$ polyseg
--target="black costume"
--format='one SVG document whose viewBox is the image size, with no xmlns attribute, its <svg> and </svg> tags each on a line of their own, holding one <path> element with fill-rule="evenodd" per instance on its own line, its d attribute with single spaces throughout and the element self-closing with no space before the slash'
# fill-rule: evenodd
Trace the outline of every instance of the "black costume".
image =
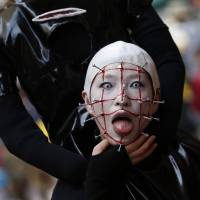
<svg viewBox="0 0 200 200">
<path fill-rule="evenodd" d="M 84 74 L 89 60 L 97 50 L 109 43 L 119 40 L 130 42 L 134 41 L 151 55 L 157 66 L 161 81 L 162 97 L 165 101 L 165 105 L 160 108 L 161 130 L 157 130 L 159 143 L 166 147 L 171 143 L 175 142 L 175 133 L 181 110 L 183 80 L 184 82 L 184 67 L 179 53 L 169 34 L 167 27 L 163 24 L 152 8 L 139 5 L 138 1 L 130 0 L 123 1 L 117 0 L 100 0 L 96 1 L 84 0 L 79 1 L 63 0 L 57 2 L 50 0 L 32 0 L 24 2 L 20 2 L 1 13 L 0 28 L 0 108 L 0 135 L 8 149 L 14 154 L 22 159 L 60 179 L 65 180 L 57 187 L 67 193 L 67 183 L 81 183 L 85 175 L 85 169 L 88 161 L 83 157 L 66 149 L 75 150 L 70 141 L 63 140 L 63 135 L 71 130 L 74 117 L 74 113 L 70 114 L 80 101 L 80 92 L 83 86 Z M 15 84 L 17 76 L 21 84 L 28 94 L 31 101 L 37 109 L 48 128 L 52 143 L 63 144 L 65 148 L 60 147 L 54 144 L 49 144 L 47 139 L 40 131 L 26 111 L 20 99 Z M 31 22 L 32 18 L 47 11 L 64 7 L 79 7 L 87 10 L 86 14 L 74 17 L 48 21 L 43 23 Z M 85 144 L 89 139 L 82 135 L 78 140 Z M 91 134 L 91 129 L 86 129 L 87 135 Z"/>
<path fill-rule="evenodd" d="M 195 147 L 198 151 L 194 150 L 194 145 L 194 141 L 186 139 L 188 141 L 181 140 L 178 145 L 169 147 L 169 151 L 164 153 L 162 150 L 158 149 L 153 154 L 140 164 L 133 167 L 124 148 L 119 153 L 116 148 L 112 148 L 99 155 L 92 157 L 89 163 L 86 181 L 85 184 L 85 196 L 87 200 L 108 200 L 112 199 L 123 200 L 179 200 L 177 199 L 186 200 L 194 200 L 198 198 L 200 194 L 200 176 L 199 172 L 200 160 L 199 156 L 200 150 L 199 146 Z"/>
<path fill-rule="evenodd" d="M 162 135 L 162 131 L 156 136 L 160 138 L 158 149 L 149 157 L 136 166 L 132 166 L 124 149 L 120 152 L 114 147 L 100 155 L 90 158 L 87 173 L 85 181 L 79 184 L 69 184 L 60 180 L 52 199 L 61 199 L 66 195 L 68 199 L 105 200 L 109 199 L 128 200 L 134 199 L 139 200 L 174 200 L 178 199 L 189 200 L 195 200 L 200 194 L 200 177 L 199 173 L 200 161 L 199 157 L 200 153 L 199 143 L 187 137 L 177 137 L 176 132 L 168 129 L 162 120 L 162 117 L 170 118 L 170 113 L 162 107 L 160 111 L 165 116 L 161 116 L 161 131 L 164 126 L 169 135 Z M 161 22 L 153 10 L 149 7 L 135 24 L 133 31 L 137 37 L 137 41 L 141 46 L 150 47 L 155 46 L 148 51 L 158 56 L 159 63 L 158 70 L 169 67 L 173 70 L 175 68 L 179 70 L 173 74 L 168 73 L 164 74 L 160 73 L 161 91 L 164 87 L 165 92 L 170 88 L 173 95 L 177 91 L 182 87 L 172 87 L 173 81 L 167 83 L 164 76 L 169 76 L 171 80 L 176 73 L 183 75 L 183 71 L 181 58 L 177 54 L 178 52 L 169 36 L 166 28 Z M 172 99 L 170 99 L 169 109 L 176 109 Z M 87 130 L 83 129 L 81 132 L 86 138 Z M 74 136 L 81 134 L 75 131 Z M 168 125 L 170 122 L 165 121 Z M 179 135 L 183 136 L 183 132 Z M 159 43 L 154 41 L 161 41 Z M 165 144 L 162 139 L 166 141 Z M 174 135 L 174 141 L 172 138 Z"/>
</svg>

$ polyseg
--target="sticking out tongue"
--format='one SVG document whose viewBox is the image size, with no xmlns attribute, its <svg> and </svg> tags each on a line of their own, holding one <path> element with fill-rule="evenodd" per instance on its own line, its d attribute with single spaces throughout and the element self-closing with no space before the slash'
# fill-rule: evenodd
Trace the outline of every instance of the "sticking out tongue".
<svg viewBox="0 0 200 200">
<path fill-rule="evenodd" d="M 134 128 L 134 126 L 132 122 L 127 118 L 119 118 L 115 120 L 114 121 L 113 123 L 114 131 L 121 136 L 127 136 Z"/>
</svg>

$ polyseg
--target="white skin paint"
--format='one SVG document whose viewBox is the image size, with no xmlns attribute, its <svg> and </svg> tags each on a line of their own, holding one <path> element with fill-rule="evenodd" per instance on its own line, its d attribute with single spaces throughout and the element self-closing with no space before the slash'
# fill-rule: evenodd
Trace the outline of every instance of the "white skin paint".
<svg viewBox="0 0 200 200">
<path fill-rule="evenodd" d="M 152 115 L 156 112 L 159 103 L 161 103 L 159 93 L 160 95 L 160 85 L 156 67 L 153 61 L 146 51 L 145 51 L 136 45 L 121 41 L 117 41 L 106 46 L 99 50 L 92 59 L 89 65 L 86 76 L 83 94 L 83 98 L 86 104 L 86 108 L 95 120 L 98 127 L 103 138 L 107 138 L 111 144 L 121 144 L 126 145 L 131 143 L 136 138 L 138 134 L 142 133 L 152 119 Z"/>
<path fill-rule="evenodd" d="M 153 92 L 152 83 L 146 71 L 140 67 L 136 66 L 132 64 L 124 63 L 116 63 L 114 64 L 108 65 L 100 70 L 94 78 L 90 87 L 90 92 L 88 97 L 86 93 L 84 97 L 88 105 L 87 107 L 89 112 L 96 118 L 95 120 L 98 127 L 102 135 L 108 139 L 111 143 L 128 144 L 132 142 L 138 134 L 142 132 L 149 122 L 145 117 L 150 117 L 153 113 L 153 101 L 154 97 Z"/>
</svg>

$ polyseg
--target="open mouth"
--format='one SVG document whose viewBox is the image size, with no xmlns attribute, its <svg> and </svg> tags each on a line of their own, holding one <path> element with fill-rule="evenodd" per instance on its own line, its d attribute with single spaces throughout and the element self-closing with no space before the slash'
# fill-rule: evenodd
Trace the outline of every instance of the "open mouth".
<svg viewBox="0 0 200 200">
<path fill-rule="evenodd" d="M 128 117 L 123 117 L 119 116 L 115 118 L 112 120 L 112 123 L 115 123 L 117 121 L 127 121 L 131 122 L 131 119 Z"/>
<path fill-rule="evenodd" d="M 112 120 L 112 123 L 114 131 L 119 135 L 123 137 L 129 135 L 134 129 L 134 125 L 132 120 L 132 116 L 128 113 L 124 111 L 117 112 L 114 116 Z"/>
</svg>

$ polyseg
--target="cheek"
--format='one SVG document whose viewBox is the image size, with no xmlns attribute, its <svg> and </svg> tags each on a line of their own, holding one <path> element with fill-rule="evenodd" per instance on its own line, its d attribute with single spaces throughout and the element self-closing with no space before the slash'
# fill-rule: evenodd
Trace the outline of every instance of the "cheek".
<svg viewBox="0 0 200 200">
<path fill-rule="evenodd" d="M 125 92 L 127 96 L 131 99 L 140 99 L 140 94 L 141 94 L 139 89 L 127 89 Z"/>
<path fill-rule="evenodd" d="M 91 98 L 91 102 L 96 101 L 100 101 L 102 98 L 102 90 L 101 92 L 98 88 L 94 88 L 94 86 L 91 90 L 90 96 Z"/>
<path fill-rule="evenodd" d="M 143 114 L 147 114 L 145 115 L 151 114 L 151 112 L 152 104 L 148 102 L 144 103 L 142 103 L 141 106 L 141 113 Z"/>
<path fill-rule="evenodd" d="M 131 112 L 134 114 L 139 114 L 140 112 L 140 102 L 139 104 L 136 100 L 132 100 L 131 103 Z"/>
<path fill-rule="evenodd" d="M 152 107 L 152 103 L 148 102 L 139 103 L 137 100 L 131 100 L 131 112 L 138 115 L 142 114 L 146 114 L 151 113 Z"/>
<path fill-rule="evenodd" d="M 93 104 L 92 108 L 94 113 L 96 114 L 94 115 L 104 114 L 108 114 L 112 112 L 112 102 L 114 102 L 110 100 L 106 101 L 103 100 L 97 103 Z"/>
<path fill-rule="evenodd" d="M 96 103 L 92 105 L 92 109 L 95 116 L 98 116 L 103 113 L 103 111 L 101 103 Z"/>
<path fill-rule="evenodd" d="M 100 130 L 101 133 L 105 133 L 103 132 L 110 130 L 112 128 L 111 123 L 112 114 L 113 110 L 109 108 L 111 108 L 110 102 L 108 100 L 108 102 L 101 104 L 99 103 L 94 105 L 93 108 L 94 116 L 99 116 L 99 117 L 96 118 L 95 121 Z M 100 115 L 104 114 L 105 115 L 101 116 Z"/>
<path fill-rule="evenodd" d="M 151 114 L 152 110 L 151 112 L 152 109 L 151 107 L 152 105 L 152 104 L 148 102 L 144 103 L 145 102 L 141 103 L 141 104 L 135 101 L 133 103 L 132 102 L 131 111 L 133 114 L 140 115 L 140 114 L 145 115 Z"/>
<path fill-rule="evenodd" d="M 153 90 L 150 86 L 150 84 L 148 84 L 148 88 L 146 85 L 146 87 L 141 93 L 141 98 L 144 99 L 148 99 L 152 100 L 153 98 L 153 94 L 152 90 Z"/>
<path fill-rule="evenodd" d="M 93 105 L 92 108 L 94 117 L 96 117 L 95 121 L 101 133 L 103 133 L 105 129 L 104 117 L 101 116 L 103 112 L 102 104 L 101 103 L 97 103 Z"/>
</svg>

